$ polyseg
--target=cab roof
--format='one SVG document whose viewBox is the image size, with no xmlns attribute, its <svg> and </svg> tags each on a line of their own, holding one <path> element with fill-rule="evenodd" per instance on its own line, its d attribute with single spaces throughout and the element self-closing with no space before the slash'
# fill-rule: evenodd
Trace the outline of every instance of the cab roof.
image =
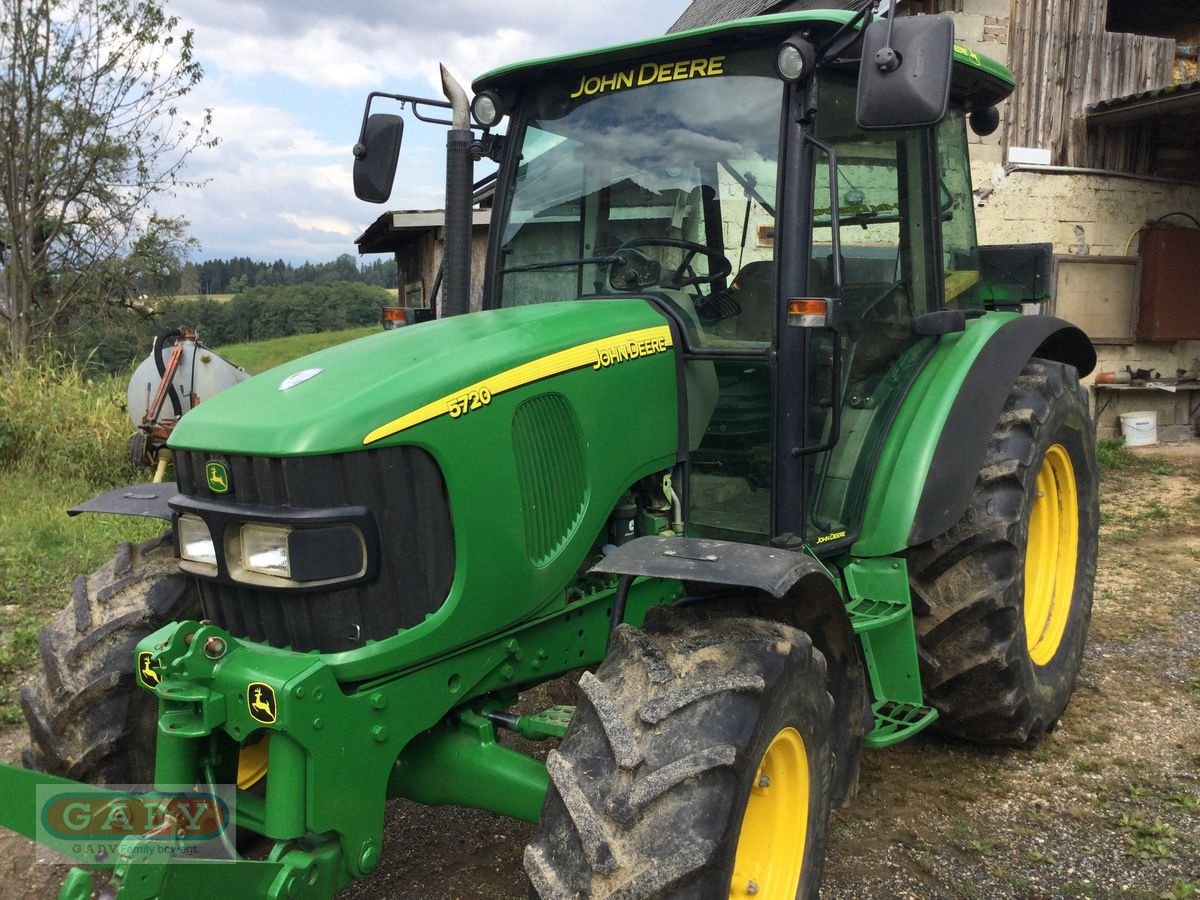
<svg viewBox="0 0 1200 900">
<path fill-rule="evenodd" d="M 855 15 L 853 11 L 823 9 L 755 16 L 579 53 L 530 60 L 494 69 L 476 78 L 472 86 L 476 93 L 485 89 L 501 92 L 516 90 L 535 75 L 539 81 L 646 57 L 655 53 L 671 54 L 697 50 L 732 51 L 742 45 L 783 39 L 802 27 L 833 30 L 851 21 Z M 997 61 L 955 43 L 951 101 L 969 110 L 994 105 L 1008 96 L 1016 86 L 1011 71 Z"/>
</svg>

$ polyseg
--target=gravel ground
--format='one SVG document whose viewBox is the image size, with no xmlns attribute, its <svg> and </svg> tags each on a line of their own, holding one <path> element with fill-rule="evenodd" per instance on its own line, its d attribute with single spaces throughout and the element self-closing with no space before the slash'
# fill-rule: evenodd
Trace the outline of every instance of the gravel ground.
<svg viewBox="0 0 1200 900">
<path fill-rule="evenodd" d="M 1200 900 L 1200 565 L 1200 441 L 1182 447 L 1142 448 L 1135 466 L 1105 476 L 1102 491 L 1102 539 L 1092 631 L 1074 698 L 1060 725 L 1040 747 L 1025 751 L 995 751 L 923 736 L 888 750 L 867 752 L 855 803 L 834 815 L 822 898 L 988 898 L 1115 897 Z M 519 861 L 532 826 L 460 807 L 428 809 L 403 800 L 389 804 L 384 862 L 374 877 L 343 892 L 345 898 L 496 898 L 528 896 Z M 0 897 L 37 899 L 53 894 L 62 870 L 32 865 L 27 843 L 8 834 L 0 837 Z M 12 759 L 23 739 L 19 731 L 0 732 L 0 753 Z"/>
</svg>

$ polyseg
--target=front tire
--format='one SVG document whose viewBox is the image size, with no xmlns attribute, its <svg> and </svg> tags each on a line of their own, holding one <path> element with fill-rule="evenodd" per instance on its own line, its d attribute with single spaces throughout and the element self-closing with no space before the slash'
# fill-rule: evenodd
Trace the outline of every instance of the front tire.
<svg viewBox="0 0 1200 900">
<path fill-rule="evenodd" d="M 651 610 L 644 631 L 621 625 L 609 654 L 595 675 L 583 675 L 579 707 L 561 746 L 546 760 L 551 780 L 537 833 L 525 854 L 525 868 L 539 897 L 704 898 L 809 898 L 818 896 L 828 825 L 833 765 L 830 737 L 834 703 L 825 686 L 825 661 L 804 632 L 776 622 L 697 610 Z"/>
<path fill-rule="evenodd" d="M 1072 366 L 1034 358 L 1027 364 L 1013 386 L 990 441 L 971 502 L 960 522 L 940 537 L 909 552 L 909 565 L 922 658 L 922 675 L 928 701 L 940 711 L 939 729 L 963 739 L 1002 745 L 1036 744 L 1057 723 L 1071 696 L 1081 662 L 1090 618 L 1098 541 L 1098 485 L 1094 431 L 1085 393 Z"/>
<path fill-rule="evenodd" d="M 171 621 L 199 617 L 199 599 L 178 567 L 169 533 L 138 545 L 121 544 L 113 560 L 89 576 L 76 577 L 70 603 L 38 636 L 42 667 L 21 689 L 21 704 L 29 726 L 30 746 L 24 758 L 29 767 L 84 782 L 125 784 L 153 782 L 157 705 L 154 697 L 134 682 L 134 648 L 141 639 Z"/>
</svg>

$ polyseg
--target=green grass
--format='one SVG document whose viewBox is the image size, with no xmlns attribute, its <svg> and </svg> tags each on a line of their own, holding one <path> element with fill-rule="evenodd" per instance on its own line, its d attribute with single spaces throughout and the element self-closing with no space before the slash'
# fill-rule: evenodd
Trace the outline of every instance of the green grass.
<svg viewBox="0 0 1200 900">
<path fill-rule="evenodd" d="M 141 540 L 161 532 L 164 524 L 111 516 L 67 517 L 66 508 L 110 488 L 142 479 L 126 467 L 125 441 L 133 429 L 120 405 L 124 398 L 124 381 L 112 378 L 90 380 L 58 358 L 32 365 L 0 368 L 0 722 L 9 723 L 21 720 L 16 703 L 18 686 L 37 659 L 36 635 L 41 626 L 66 604 L 74 575 L 96 569 L 122 540 Z"/>
<path fill-rule="evenodd" d="M 250 343 L 233 344 L 215 348 L 220 355 L 253 374 L 260 373 L 283 363 L 328 347 L 380 332 L 379 326 L 363 326 L 363 327 L 339 331 L 298 335 Z"/>
<path fill-rule="evenodd" d="M 1107 471 L 1118 470 L 1128 468 L 1136 462 L 1136 457 L 1125 445 L 1125 441 L 1123 437 L 1099 439 L 1097 443 L 1097 459 L 1101 469 Z"/>
</svg>

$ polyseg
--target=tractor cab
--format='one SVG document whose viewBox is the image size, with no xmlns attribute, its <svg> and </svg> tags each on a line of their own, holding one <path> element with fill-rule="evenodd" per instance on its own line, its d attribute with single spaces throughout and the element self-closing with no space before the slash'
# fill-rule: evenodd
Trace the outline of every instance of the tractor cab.
<svg viewBox="0 0 1200 900">
<path fill-rule="evenodd" d="M 991 108 L 1013 88 L 1009 73 L 954 44 L 948 18 L 873 21 L 862 39 L 875 53 L 858 49 L 861 13 L 821 11 L 767 16 L 568 59 L 541 60 L 488 73 L 474 82 L 476 118 L 488 127 L 507 119 L 506 134 L 480 142 L 499 164 L 483 295 L 489 309 L 642 297 L 669 321 L 683 360 L 680 388 L 681 456 L 688 458 L 685 518 L 690 535 L 760 543 L 788 533 L 826 552 L 847 547 L 857 535 L 875 462 L 898 406 L 941 334 L 960 330 L 983 306 L 965 130 L 968 115 Z M 625 348 L 599 364 L 619 364 L 630 351 Z"/>
</svg>

